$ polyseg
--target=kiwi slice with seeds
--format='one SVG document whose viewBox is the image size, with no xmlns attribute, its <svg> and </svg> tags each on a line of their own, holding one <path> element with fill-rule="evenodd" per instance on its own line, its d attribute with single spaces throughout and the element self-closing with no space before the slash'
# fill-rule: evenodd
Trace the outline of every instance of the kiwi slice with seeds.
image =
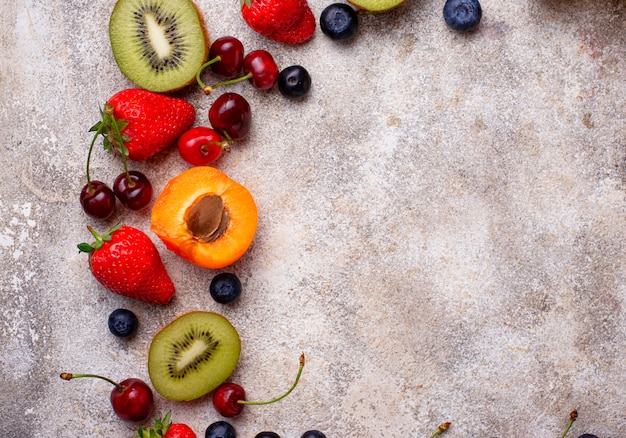
<svg viewBox="0 0 626 438">
<path fill-rule="evenodd" d="M 142 88 L 156 92 L 171 92 L 182 88 L 195 81 L 196 72 L 208 59 L 209 41 L 203 19 L 195 3 L 189 0 L 118 0 L 111 15 L 109 25 L 109 34 L 114 57 L 122 73 L 129 79 Z"/>
<path fill-rule="evenodd" d="M 164 398 L 171 400 L 194 400 L 212 391 L 227 379 L 232 373 L 238 362 L 241 346 L 239 335 L 230 322 L 223 315 L 206 311 L 192 311 L 178 317 L 159 331 L 151 341 L 148 357 L 148 368 L 149 376 L 154 387 Z"/>
</svg>

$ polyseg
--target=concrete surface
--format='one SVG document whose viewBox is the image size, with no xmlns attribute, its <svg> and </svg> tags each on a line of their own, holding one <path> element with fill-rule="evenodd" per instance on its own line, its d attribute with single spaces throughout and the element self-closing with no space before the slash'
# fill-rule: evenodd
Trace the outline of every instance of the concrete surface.
<svg viewBox="0 0 626 438">
<path fill-rule="evenodd" d="M 289 102 L 275 90 L 260 93 L 244 83 L 229 88 L 250 100 L 254 113 L 253 131 L 216 165 L 250 189 L 258 204 L 261 222 L 252 249 L 230 269 L 241 277 L 245 292 L 237 304 L 227 307 L 214 304 L 207 291 L 214 272 L 189 265 L 156 242 L 179 292 L 171 304 L 159 308 L 114 295 L 96 284 L 75 244 L 90 239 L 78 200 L 92 127 L 106 98 L 131 84 L 119 72 L 110 51 L 106 26 L 115 1 L 3 1 L 1 24 L 0 250 L 2 301 L 0 336 L 2 437 L 126 437 L 132 433 L 110 410 L 108 383 L 59 380 L 59 372 L 98 372 L 119 380 L 133 376 L 147 379 L 146 353 L 152 334 L 178 314 L 195 308 L 223 312 L 239 330 L 243 341 L 242 358 L 232 379 L 243 384 L 252 400 L 273 397 L 288 387 L 295 374 L 300 351 L 309 359 L 299 386 L 288 398 L 272 406 L 250 408 L 232 422 L 242 438 L 270 429 L 287 438 L 298 438 L 306 429 L 319 428 L 329 437 L 427 437 L 443 421 L 453 422 L 445 437 L 560 437 L 572 408 L 580 415 L 568 437 L 592 432 L 603 438 L 626 437 L 626 243 L 626 2 L 622 0 L 482 0 L 484 17 L 478 31 L 464 36 L 447 29 L 442 17 L 443 0 L 409 0 L 397 10 L 378 15 L 362 15 L 357 39 L 344 45 L 330 41 L 318 28 L 313 41 L 290 48 L 255 35 L 241 20 L 236 0 L 198 0 L 213 39 L 228 34 L 240 37 L 247 50 L 262 48 L 272 51 L 279 65 L 303 64 L 313 76 L 313 91 L 304 102 Z M 200 437 L 217 416 L 208 398 L 190 403 L 172 403 L 158 397 L 157 410 L 173 410 L 175 420 L 189 423 Z M 132 166 L 150 175 L 158 193 L 169 178 L 187 168 L 173 148 L 150 161 Z M 115 339 L 106 329 L 107 314 L 118 306 L 133 309 L 140 318 L 140 332 L 128 342 Z M 91 167 L 94 177 L 112 182 L 122 164 L 98 148 Z M 205 124 L 212 99 L 192 87 L 181 94 L 197 107 L 197 124 Z M 149 231 L 149 211 L 133 213 L 120 209 L 111 223 L 119 221 Z M 316 18 L 330 1 L 309 0 Z"/>
</svg>

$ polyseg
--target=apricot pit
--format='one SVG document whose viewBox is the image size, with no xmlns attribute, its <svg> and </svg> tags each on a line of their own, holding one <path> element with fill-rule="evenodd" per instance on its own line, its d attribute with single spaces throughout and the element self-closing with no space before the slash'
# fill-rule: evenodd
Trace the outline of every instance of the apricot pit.
<svg viewBox="0 0 626 438">
<path fill-rule="evenodd" d="M 189 169 L 170 180 L 156 200 L 152 210 L 151 229 L 164 243 L 167 248 L 193 264 L 206 268 L 219 269 L 230 265 L 235 262 L 248 250 L 255 236 L 258 220 L 258 213 L 253 197 L 245 187 L 233 180 L 220 170 L 209 166 L 198 166 Z"/>
</svg>

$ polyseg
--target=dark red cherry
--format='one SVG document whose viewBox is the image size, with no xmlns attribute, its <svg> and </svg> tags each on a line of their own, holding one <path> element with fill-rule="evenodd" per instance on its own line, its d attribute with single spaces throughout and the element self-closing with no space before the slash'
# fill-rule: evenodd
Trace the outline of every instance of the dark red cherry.
<svg viewBox="0 0 626 438">
<path fill-rule="evenodd" d="M 264 50 L 256 50 L 247 54 L 243 61 L 243 69 L 244 75 L 251 75 L 248 79 L 255 88 L 262 90 L 271 89 L 277 80 L 279 75 L 278 68 L 271 54 Z"/>
<path fill-rule="evenodd" d="M 245 391 L 240 385 L 230 382 L 223 383 L 213 392 L 212 401 L 215 408 L 219 414 L 225 417 L 234 417 L 238 415 L 242 412 L 244 405 L 265 405 L 277 402 L 281 400 L 291 393 L 298 383 L 305 364 L 305 355 L 301 354 L 299 362 L 298 372 L 295 380 L 291 387 L 283 394 L 273 399 L 265 401 L 249 401 L 245 400 Z"/>
<path fill-rule="evenodd" d="M 80 202 L 85 213 L 94 219 L 105 220 L 112 216 L 115 210 L 115 194 L 108 185 L 100 181 L 91 181 L 82 188 L 80 195 Z"/>
<path fill-rule="evenodd" d="M 222 384 L 213 392 L 212 399 L 213 404 L 218 413 L 223 416 L 229 418 L 238 416 L 243 410 L 245 404 L 238 403 L 238 400 L 245 400 L 245 390 L 239 384 L 228 382 Z"/>
<path fill-rule="evenodd" d="M 115 386 L 110 395 L 110 401 L 114 411 L 118 417 L 125 421 L 132 422 L 141 422 L 147 419 L 152 413 L 154 406 L 154 400 L 151 388 L 142 380 L 135 378 L 130 378 L 118 383 L 106 377 L 93 374 L 81 374 L 61 373 L 60 377 L 65 380 L 71 380 L 77 378 L 96 378 L 104 380 Z"/>
<path fill-rule="evenodd" d="M 120 174 L 116 179 L 113 186 L 114 193 L 124 206 L 132 210 L 140 210 L 147 206 L 151 201 L 153 192 L 152 186 L 146 175 L 138 171 L 129 171 L 128 174 L 124 173 Z"/>
<path fill-rule="evenodd" d="M 211 70 L 215 73 L 226 78 L 235 78 L 241 73 L 243 65 L 244 55 L 244 49 L 243 45 L 237 38 L 230 36 L 225 36 L 215 40 L 211 45 L 209 52 L 209 59 L 219 58 L 220 59 L 210 64 Z"/>
<path fill-rule="evenodd" d="M 228 92 L 219 96 L 210 107 L 208 115 L 212 127 L 219 132 L 229 141 L 235 140 L 245 137 L 249 132 L 251 125 L 251 108 L 248 102 L 239 94 Z"/>
</svg>

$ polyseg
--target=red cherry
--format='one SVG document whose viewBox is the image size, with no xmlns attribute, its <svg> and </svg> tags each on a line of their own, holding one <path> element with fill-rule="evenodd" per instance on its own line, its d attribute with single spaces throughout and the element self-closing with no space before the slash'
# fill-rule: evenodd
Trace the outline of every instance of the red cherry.
<svg viewBox="0 0 626 438">
<path fill-rule="evenodd" d="M 80 195 L 80 203 L 85 213 L 94 219 L 105 220 L 112 216 L 115 210 L 115 196 L 113 191 L 105 183 L 98 181 L 89 181 L 82 189 Z"/>
<path fill-rule="evenodd" d="M 153 191 L 152 186 L 146 175 L 138 171 L 128 171 L 130 172 L 120 174 L 116 179 L 113 186 L 114 193 L 124 206 L 132 210 L 141 210 L 149 204 L 152 198 Z"/>
<path fill-rule="evenodd" d="M 211 106 L 209 110 L 209 120 L 213 128 L 219 132 L 229 141 L 235 140 L 245 137 L 249 132 L 251 125 L 251 109 L 249 103 L 241 95 L 234 93 L 224 93 L 217 98 Z"/>
<path fill-rule="evenodd" d="M 133 422 L 140 422 L 148 418 L 152 414 L 154 403 L 153 394 L 149 386 L 141 380 L 136 378 L 129 378 L 119 383 L 112 391 L 110 397 L 112 406 L 116 414 L 123 420 Z"/>
<path fill-rule="evenodd" d="M 245 391 L 240 385 L 228 382 L 221 384 L 214 392 L 212 398 L 213 405 L 219 414 L 225 417 L 234 417 L 239 415 L 243 410 L 244 405 L 267 405 L 278 401 L 284 398 L 291 393 L 298 383 L 305 363 L 305 357 L 302 353 L 299 360 L 299 369 L 295 380 L 291 387 L 282 395 L 273 399 L 266 401 L 249 401 L 245 400 Z"/>
<path fill-rule="evenodd" d="M 219 133 L 213 129 L 207 127 L 199 126 L 190 129 L 180 137 L 177 144 L 180 155 L 186 162 L 194 166 L 208 165 L 218 159 L 224 150 L 228 150 L 230 143 L 226 141 L 223 141 Z"/>
<path fill-rule="evenodd" d="M 233 78 L 238 76 L 242 70 L 244 55 L 244 49 L 243 45 L 237 38 L 230 36 L 225 36 L 215 40 L 210 46 L 209 55 L 210 60 L 218 59 L 210 64 L 211 70 L 215 73 L 226 78 Z"/>
<path fill-rule="evenodd" d="M 206 94 L 211 94 L 214 88 L 225 85 L 233 84 L 248 79 L 256 89 L 265 90 L 272 88 L 277 81 L 279 76 L 279 70 L 271 54 L 264 50 L 256 50 L 247 54 L 243 59 L 243 76 L 219 82 L 211 86 L 207 86 L 200 81 L 198 76 L 198 82 L 202 87 Z"/>
<path fill-rule="evenodd" d="M 239 415 L 243 410 L 244 404 L 237 402 L 245 400 L 245 390 L 239 384 L 227 382 L 220 385 L 214 392 L 212 396 L 212 401 L 215 408 L 219 414 L 225 417 L 234 417 Z"/>
<path fill-rule="evenodd" d="M 244 59 L 243 64 L 244 77 L 248 76 L 248 78 L 254 87 L 261 90 L 266 90 L 272 88 L 277 81 L 279 74 L 278 68 L 271 54 L 264 50 L 256 50 L 247 54 Z"/>
<path fill-rule="evenodd" d="M 60 377 L 65 380 L 70 380 L 76 378 L 98 378 L 107 381 L 115 386 L 110 395 L 110 400 L 114 411 L 119 418 L 125 421 L 134 422 L 141 422 L 147 419 L 152 413 L 154 406 L 154 400 L 152 390 L 146 383 L 139 379 L 135 378 L 130 378 L 118 383 L 108 378 L 93 374 L 81 374 L 61 373 Z"/>
</svg>

